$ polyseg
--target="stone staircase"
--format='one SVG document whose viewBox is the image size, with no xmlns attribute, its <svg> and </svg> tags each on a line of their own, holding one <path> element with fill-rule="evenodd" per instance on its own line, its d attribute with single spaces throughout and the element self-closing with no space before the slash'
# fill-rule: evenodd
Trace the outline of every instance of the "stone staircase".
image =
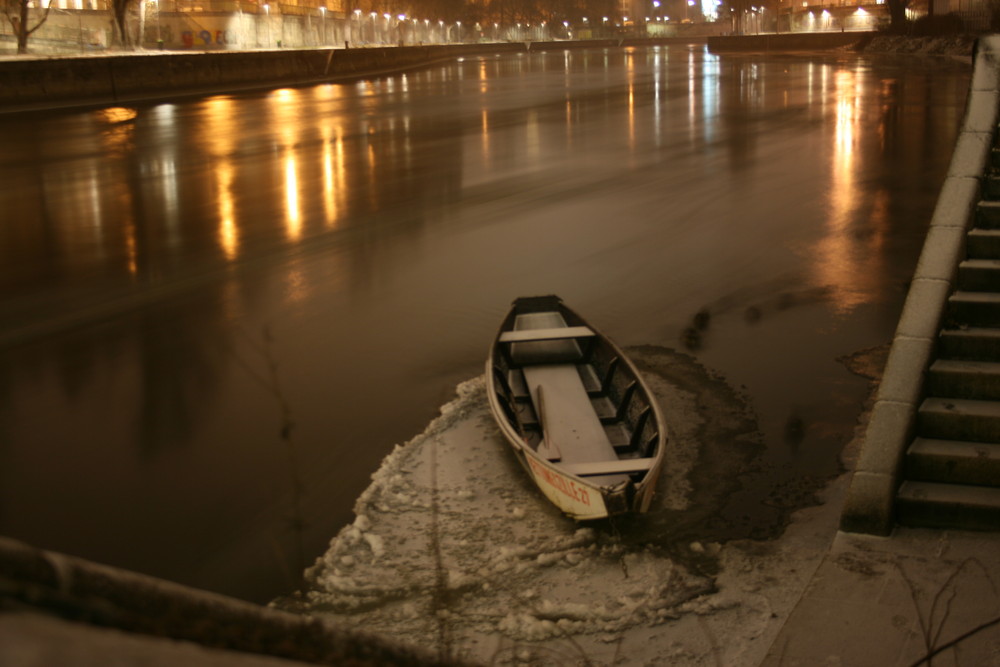
<svg viewBox="0 0 1000 667">
<path fill-rule="evenodd" d="M 966 237 L 966 257 L 958 266 L 956 289 L 949 298 L 934 358 L 926 376 L 925 397 L 917 412 L 914 438 L 903 461 L 902 482 L 896 497 L 896 520 L 903 525 L 982 530 L 1000 530 L 1000 150 L 994 147 L 983 185 L 983 199 L 977 203 L 975 222 Z"/>
</svg>

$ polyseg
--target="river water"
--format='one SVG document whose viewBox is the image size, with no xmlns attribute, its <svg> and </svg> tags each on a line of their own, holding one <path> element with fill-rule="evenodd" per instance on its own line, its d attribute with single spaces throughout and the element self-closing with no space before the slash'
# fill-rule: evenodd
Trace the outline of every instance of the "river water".
<svg viewBox="0 0 1000 667">
<path fill-rule="evenodd" d="M 657 345 L 689 354 L 714 378 L 745 397 L 766 448 L 714 529 L 724 536 L 771 536 L 786 516 L 840 467 L 839 450 L 851 435 L 870 385 L 846 369 L 844 358 L 889 342 L 963 113 L 971 69 L 959 61 L 848 54 L 722 55 L 684 46 L 474 57 L 377 80 L 140 106 L 3 117 L 0 172 L 0 535 L 261 602 L 297 587 L 299 573 L 352 516 L 352 503 L 389 450 L 420 432 L 461 381 L 480 374 L 491 338 L 510 301 L 519 295 L 556 293 L 623 345 Z"/>
</svg>

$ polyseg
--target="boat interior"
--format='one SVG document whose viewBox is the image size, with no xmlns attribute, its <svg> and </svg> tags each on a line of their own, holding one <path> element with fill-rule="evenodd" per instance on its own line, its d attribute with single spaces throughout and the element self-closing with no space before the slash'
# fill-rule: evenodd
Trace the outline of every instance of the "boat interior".
<svg viewBox="0 0 1000 667">
<path fill-rule="evenodd" d="M 640 480 L 651 467 L 658 439 L 653 411 L 629 365 L 620 359 L 615 349 L 581 322 L 569 322 L 557 309 L 516 313 L 498 339 L 493 368 L 499 401 L 509 421 L 517 430 L 528 447 L 566 471 L 602 486 L 613 485 L 629 479 Z"/>
</svg>

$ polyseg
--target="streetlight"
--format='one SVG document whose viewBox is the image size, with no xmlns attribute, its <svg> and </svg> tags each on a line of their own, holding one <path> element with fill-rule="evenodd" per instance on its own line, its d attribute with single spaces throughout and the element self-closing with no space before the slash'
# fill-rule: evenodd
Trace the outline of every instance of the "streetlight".
<svg viewBox="0 0 1000 667">
<path fill-rule="evenodd" d="M 265 21 L 267 28 L 267 35 L 266 44 L 270 47 L 271 37 L 271 27 L 269 17 L 269 4 L 265 3 L 263 7 L 265 11 Z"/>
<path fill-rule="evenodd" d="M 156 15 L 156 22 L 157 44 L 158 49 L 162 50 L 164 44 L 161 33 L 160 12 L 160 6 L 158 0 L 150 0 L 155 7 Z M 78 11 L 77 14 L 80 25 L 80 50 L 83 51 L 82 24 L 80 17 L 81 12 Z M 51 0 L 48 5 L 51 6 Z"/>
<path fill-rule="evenodd" d="M 397 41 L 398 46 L 403 46 L 404 40 L 404 30 L 406 15 L 401 13 L 396 16 L 397 22 L 396 26 L 397 38 L 396 43 Z"/>
</svg>

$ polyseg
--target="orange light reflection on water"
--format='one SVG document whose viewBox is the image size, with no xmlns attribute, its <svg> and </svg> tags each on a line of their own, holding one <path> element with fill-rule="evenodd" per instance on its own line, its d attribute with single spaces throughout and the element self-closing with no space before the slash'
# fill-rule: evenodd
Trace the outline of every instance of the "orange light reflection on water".
<svg viewBox="0 0 1000 667">
<path fill-rule="evenodd" d="M 869 203 L 860 197 L 858 145 L 863 114 L 862 102 L 863 98 L 862 79 L 854 70 L 840 70 L 832 73 L 835 121 L 830 174 L 829 209 L 824 236 L 817 243 L 813 251 L 817 259 L 816 268 L 820 284 L 831 287 L 830 293 L 838 311 L 846 314 L 865 302 L 872 290 L 873 273 L 878 268 L 871 265 L 881 261 L 878 249 L 884 242 L 886 213 L 884 197 L 877 192 Z M 822 85 L 826 85 L 828 73 L 822 72 Z"/>
<path fill-rule="evenodd" d="M 207 110 L 204 139 L 209 150 L 214 168 L 215 190 L 218 220 L 217 238 L 222 251 L 229 261 L 235 260 L 239 253 L 239 231 L 233 194 L 234 168 L 232 155 L 234 148 L 234 137 L 238 131 L 233 125 L 233 100 L 227 97 L 215 97 L 206 101 Z"/>
<path fill-rule="evenodd" d="M 280 89 L 273 92 L 269 97 L 282 155 L 282 182 L 284 197 L 284 213 L 285 233 L 288 240 L 294 242 L 301 239 L 303 232 L 303 222 L 300 195 L 299 163 L 296 146 L 301 130 L 300 120 L 302 91 L 292 89 Z"/>
<path fill-rule="evenodd" d="M 95 112 L 101 123 L 100 138 L 105 155 L 125 155 L 134 148 L 134 121 L 138 113 L 132 108 L 114 107 Z M 117 208 L 127 213 L 123 223 L 125 265 L 130 276 L 134 279 L 139 275 L 139 231 L 133 213 L 135 209 L 133 202 L 135 195 L 130 188 L 122 188 L 115 193 L 120 200 Z M 105 223 L 101 216 L 96 222 L 99 227 Z M 101 196 L 95 192 L 95 199 Z M 100 210 L 99 203 L 96 209 Z"/>
<path fill-rule="evenodd" d="M 216 168 L 216 175 L 218 191 L 219 223 L 219 238 L 220 244 L 228 260 L 232 261 L 237 257 L 239 248 L 239 236 L 236 222 L 232 192 L 232 184 L 233 176 L 231 163 L 222 160 Z"/>
</svg>

